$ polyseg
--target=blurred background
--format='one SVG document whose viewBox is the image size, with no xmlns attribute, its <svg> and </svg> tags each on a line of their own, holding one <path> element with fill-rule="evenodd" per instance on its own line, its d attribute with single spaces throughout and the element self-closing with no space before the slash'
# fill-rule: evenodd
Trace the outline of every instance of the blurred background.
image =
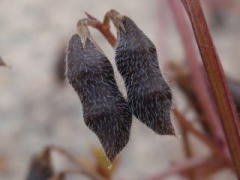
<svg viewBox="0 0 240 180">
<path fill-rule="evenodd" d="M 78 156 L 93 160 L 90 150 L 92 146 L 101 147 L 98 139 L 84 124 L 82 114 L 82 107 L 77 95 L 69 84 L 63 80 L 61 66 L 62 54 L 71 35 L 76 32 L 76 24 L 79 19 L 85 17 L 84 11 L 89 13 L 101 20 L 108 9 L 115 9 L 133 19 L 136 23 L 157 46 L 161 68 L 172 89 L 174 96 L 174 106 L 184 111 L 188 104 L 183 94 L 177 86 L 167 66 L 170 61 L 184 66 L 184 50 L 170 10 L 166 0 L 125 0 L 117 1 L 107 0 L 103 1 L 95 0 L 70 0 L 66 1 L 52 0 L 24 0 L 14 1 L 0 0 L 0 56 L 11 68 L 0 67 L 0 180 L 13 180 L 17 179 L 24 180 L 27 174 L 31 157 L 42 150 L 47 145 L 58 145 Z M 130 141 L 121 154 L 119 165 L 112 179 L 143 179 L 163 171 L 175 162 L 185 160 L 181 138 L 181 132 L 173 115 L 172 120 L 177 131 L 178 137 L 158 136 L 134 118 Z M 204 0 L 203 5 L 212 36 L 226 73 L 231 78 L 240 81 L 239 69 L 240 65 L 240 0 Z M 92 35 L 111 61 L 115 69 L 115 74 L 121 91 L 126 95 L 122 80 L 115 66 L 113 49 L 98 31 L 91 29 Z M 224 169 L 213 174 L 209 179 L 225 180 L 232 180 L 236 179 L 232 171 L 228 169 Z M 208 154 L 208 150 L 196 137 L 190 136 L 193 148 L 196 154 Z M 201 129 L 194 120 L 194 111 L 188 110 L 186 115 L 197 128 Z M 185 177 L 174 175 L 165 179 L 179 180 Z M 56 157 L 57 165 L 61 161 Z"/>
</svg>

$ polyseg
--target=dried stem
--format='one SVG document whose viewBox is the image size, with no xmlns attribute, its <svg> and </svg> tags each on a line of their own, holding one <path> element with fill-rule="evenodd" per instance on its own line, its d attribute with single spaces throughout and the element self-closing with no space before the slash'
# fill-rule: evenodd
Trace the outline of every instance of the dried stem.
<svg viewBox="0 0 240 180">
<path fill-rule="evenodd" d="M 149 180 L 158 180 L 166 178 L 166 177 L 171 175 L 185 173 L 190 170 L 194 168 L 196 169 L 196 168 L 204 166 L 210 163 L 208 162 L 213 160 L 210 158 L 212 157 L 206 156 L 202 157 L 198 157 L 187 160 L 186 160 L 183 162 L 179 162 L 172 167 L 167 170 L 164 172 L 151 178 L 146 179 Z"/>
<path fill-rule="evenodd" d="M 52 178 L 49 180 L 64 180 L 65 179 L 67 175 L 72 174 L 86 175 L 84 171 L 77 169 L 79 170 L 65 170 L 57 174 Z"/>
<path fill-rule="evenodd" d="M 210 95 L 208 91 L 207 84 L 204 78 L 202 71 L 198 62 L 199 57 L 194 45 L 192 36 L 193 34 L 186 20 L 184 12 L 182 10 L 181 4 L 176 0 L 170 0 L 168 2 L 174 16 L 174 19 L 178 28 L 184 47 L 187 62 L 189 67 L 192 74 L 192 82 L 194 90 L 195 95 L 200 105 L 203 112 L 205 118 L 203 118 L 206 122 L 208 125 L 212 135 L 214 136 L 216 142 L 218 142 L 221 146 L 224 142 L 224 136 L 221 125 L 219 122 L 219 118 L 216 111 L 214 107 L 214 102 L 211 101 Z"/>
<path fill-rule="evenodd" d="M 93 171 L 89 169 L 75 157 L 63 149 L 59 147 L 55 146 L 49 146 L 48 148 L 49 150 L 57 152 L 61 154 L 65 157 L 70 161 L 77 165 L 80 168 L 76 171 L 80 172 L 85 175 L 89 177 L 93 180 L 103 180 L 103 178 L 101 177 Z"/>
<path fill-rule="evenodd" d="M 189 139 L 189 135 L 186 128 L 180 123 L 180 127 L 182 136 L 183 147 L 185 155 L 188 159 L 191 159 L 193 156 L 192 148 L 191 147 L 191 143 Z M 187 175 L 189 178 L 189 180 L 194 180 L 195 178 L 195 176 L 194 169 L 193 169 L 187 173 Z"/>
<path fill-rule="evenodd" d="M 88 25 L 93 27 L 94 28 L 95 28 L 101 32 L 111 45 L 113 47 L 114 47 L 116 43 L 116 39 L 110 30 L 110 27 L 109 18 L 106 14 L 102 23 L 101 21 L 100 21 L 91 15 L 86 12 L 85 14 L 86 14 L 89 20 L 88 23 Z"/>
<path fill-rule="evenodd" d="M 216 155 L 222 158 L 225 162 L 227 164 L 230 166 L 231 166 L 231 164 L 225 154 L 220 150 L 218 146 L 211 141 L 208 137 L 195 128 L 194 127 L 180 112 L 175 109 L 174 108 L 173 112 L 175 116 L 179 123 L 181 123 L 182 126 L 194 135 L 206 145 L 207 145 L 212 152 Z"/>
<path fill-rule="evenodd" d="M 239 178 L 240 178 L 240 134 L 239 136 L 240 123 L 233 101 L 228 89 L 222 66 L 217 53 L 210 34 L 208 28 L 201 5 L 199 0 L 181 0 L 191 21 L 195 36 L 205 69 L 207 74 L 217 107 L 225 134 L 229 148 L 231 153 L 232 161 L 233 161 Z"/>
<path fill-rule="evenodd" d="M 190 141 L 189 138 L 188 134 L 189 135 L 186 128 L 180 123 L 181 135 L 182 135 L 183 145 L 185 155 L 187 158 L 191 158 L 193 155 L 193 154 Z"/>
</svg>

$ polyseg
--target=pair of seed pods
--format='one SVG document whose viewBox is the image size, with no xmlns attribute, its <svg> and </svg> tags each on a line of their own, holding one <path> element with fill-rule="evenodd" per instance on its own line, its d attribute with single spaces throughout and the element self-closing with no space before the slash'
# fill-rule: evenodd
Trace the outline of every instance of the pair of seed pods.
<svg viewBox="0 0 240 180">
<path fill-rule="evenodd" d="M 127 100 L 125 100 L 119 90 L 115 79 L 112 65 L 101 49 L 97 45 L 90 34 L 84 20 L 78 22 L 78 33 L 72 36 L 69 42 L 66 59 L 66 75 L 70 83 L 77 93 L 83 106 L 83 114 L 85 123 L 98 137 L 103 147 L 108 158 L 112 161 L 116 156 L 125 146 L 129 140 L 131 124 L 132 124 L 132 113 L 142 122 L 158 134 L 163 135 L 174 135 L 174 129 L 170 120 L 170 112 L 172 101 L 172 97 L 170 89 L 168 85 L 161 74 L 157 57 L 156 49 L 154 45 L 151 41 L 138 27 L 130 18 L 122 15 L 113 10 L 111 11 L 115 16 L 111 19 L 116 27 L 118 36 L 117 38 L 116 53 L 115 57 L 117 68 L 124 80 L 127 92 Z"/>
</svg>

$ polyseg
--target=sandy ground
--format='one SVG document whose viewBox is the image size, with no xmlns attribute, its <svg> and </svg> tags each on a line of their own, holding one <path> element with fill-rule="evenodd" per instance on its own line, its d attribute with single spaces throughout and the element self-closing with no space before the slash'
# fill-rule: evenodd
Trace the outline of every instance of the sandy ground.
<svg viewBox="0 0 240 180">
<path fill-rule="evenodd" d="M 6 171 L 0 173 L 0 180 L 7 180 L 24 179 L 26 174 L 30 157 L 48 144 L 60 145 L 72 152 L 91 159 L 89 151 L 90 145 L 100 145 L 95 135 L 87 128 L 83 122 L 81 105 L 76 94 L 68 84 L 64 87 L 59 86 L 55 81 L 53 68 L 54 68 L 57 52 L 62 45 L 75 31 L 75 26 L 78 19 L 84 16 L 85 10 L 101 19 L 107 10 L 114 8 L 134 19 L 144 32 L 150 37 L 160 50 L 159 55 L 161 65 L 169 58 L 180 60 L 183 56 L 181 45 L 170 16 L 166 11 L 163 1 L 131 0 L 114 1 L 110 0 L 101 1 L 97 0 L 70 0 L 66 1 L 52 0 L 15 0 L 11 1 L 3 0 L 0 3 L 0 54 L 12 68 L 0 68 L 0 156 L 7 156 L 8 166 Z M 180 138 L 168 137 L 159 137 L 134 118 L 130 142 L 121 154 L 122 161 L 114 179 L 141 179 L 162 171 L 169 166 L 172 162 L 184 159 L 181 148 Z M 223 60 L 223 64 L 226 70 L 231 76 L 236 77 L 238 73 L 240 52 L 239 48 L 240 42 L 239 29 L 235 29 L 237 17 L 230 19 L 228 28 L 219 32 L 213 32 L 217 48 Z M 96 40 L 101 46 L 115 66 L 113 59 L 115 53 L 98 32 L 92 31 Z M 227 170 L 215 176 L 215 179 L 234 179 L 233 175 Z M 121 91 L 125 92 L 123 84 L 119 74 L 115 71 Z M 182 108 L 184 105 L 176 92 L 175 97 L 175 103 Z M 165 26 L 161 27 L 158 17 L 161 13 Z M 206 149 L 200 149 L 202 154 L 207 153 Z M 181 179 L 176 176 L 168 179 Z M 163 37 L 158 32 L 166 33 Z M 173 92 L 177 91 L 173 85 Z"/>
</svg>

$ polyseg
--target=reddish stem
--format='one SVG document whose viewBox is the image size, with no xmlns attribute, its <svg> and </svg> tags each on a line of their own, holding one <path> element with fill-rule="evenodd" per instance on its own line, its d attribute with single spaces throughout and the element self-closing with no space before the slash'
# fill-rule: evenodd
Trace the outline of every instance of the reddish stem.
<svg viewBox="0 0 240 180">
<path fill-rule="evenodd" d="M 208 156 L 206 157 L 197 157 L 187 160 L 183 161 L 185 162 L 178 163 L 164 172 L 151 178 L 146 179 L 149 180 L 158 180 L 166 178 L 168 176 L 176 174 L 185 173 L 190 170 L 194 168 L 200 167 L 204 165 L 209 164 L 209 160 L 211 160 L 212 159 Z"/>
<path fill-rule="evenodd" d="M 181 123 L 182 126 L 194 135 L 206 145 L 207 145 L 212 152 L 216 155 L 224 160 L 227 165 L 231 166 L 231 164 L 226 156 L 217 145 L 212 142 L 209 138 L 195 128 L 194 127 L 184 116 L 184 115 L 175 109 L 174 108 L 173 112 L 175 116 L 179 123 Z"/>
<path fill-rule="evenodd" d="M 186 159 L 191 159 L 193 157 L 193 153 L 190 140 L 189 138 L 189 134 L 187 130 L 187 128 L 185 128 L 180 122 L 180 127 L 182 136 L 182 140 L 184 152 L 186 157 L 188 158 Z M 194 180 L 195 178 L 195 173 L 193 168 L 192 170 L 187 173 L 187 175 L 189 179 L 190 180 Z"/>
<path fill-rule="evenodd" d="M 200 52 L 207 74 L 217 107 L 220 117 L 221 123 L 223 127 L 229 148 L 231 153 L 232 161 L 233 161 L 239 178 L 240 178 L 240 138 L 239 134 L 238 129 L 240 129 L 240 122 L 233 102 L 228 89 L 223 69 L 216 51 L 210 34 L 208 28 L 201 5 L 199 0 L 181 0 L 187 12 L 191 22 Z"/>
<path fill-rule="evenodd" d="M 57 146 L 48 146 L 46 149 L 57 152 L 64 156 L 65 157 L 71 162 L 77 165 L 79 169 L 77 170 L 80 172 L 81 172 L 89 177 L 93 180 L 103 180 L 103 178 L 98 174 L 87 167 L 80 161 L 75 157 L 65 150 Z"/>
<path fill-rule="evenodd" d="M 205 118 L 202 119 L 206 120 L 206 122 L 215 138 L 216 142 L 220 142 L 218 143 L 221 144 L 224 142 L 224 136 L 222 130 L 221 124 L 219 122 L 219 118 L 216 112 L 214 107 L 214 103 L 211 100 L 203 73 L 202 72 L 200 66 L 198 62 L 199 56 L 197 52 L 193 43 L 192 32 L 186 20 L 184 12 L 180 9 L 182 9 L 181 4 L 179 4 L 178 0 L 170 0 L 168 2 L 174 16 L 175 21 L 182 39 L 182 44 L 183 42 L 187 62 L 192 74 L 192 80 L 194 91 L 195 94 L 201 106 Z"/>
<path fill-rule="evenodd" d="M 115 37 L 110 30 L 110 28 L 109 19 L 107 15 L 105 15 L 103 22 L 99 21 L 98 19 L 87 13 L 85 13 L 87 16 L 89 20 L 88 23 L 88 25 L 92 26 L 94 28 L 98 29 L 104 36 L 111 45 L 113 47 L 114 47 L 116 43 L 116 39 Z"/>
</svg>

